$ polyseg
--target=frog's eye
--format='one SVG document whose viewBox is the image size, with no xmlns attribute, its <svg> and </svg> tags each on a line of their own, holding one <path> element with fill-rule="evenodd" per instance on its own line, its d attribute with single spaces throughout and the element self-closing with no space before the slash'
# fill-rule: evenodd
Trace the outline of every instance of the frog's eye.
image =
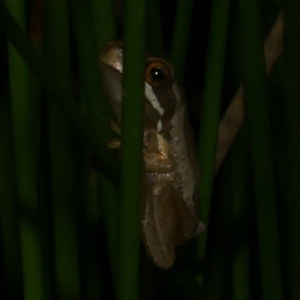
<svg viewBox="0 0 300 300">
<path fill-rule="evenodd" d="M 156 88 L 159 88 L 171 83 L 172 77 L 172 73 L 169 65 L 162 61 L 157 60 L 150 62 L 146 67 L 145 74 L 145 78 L 148 84 L 149 83 L 152 87 Z"/>
</svg>

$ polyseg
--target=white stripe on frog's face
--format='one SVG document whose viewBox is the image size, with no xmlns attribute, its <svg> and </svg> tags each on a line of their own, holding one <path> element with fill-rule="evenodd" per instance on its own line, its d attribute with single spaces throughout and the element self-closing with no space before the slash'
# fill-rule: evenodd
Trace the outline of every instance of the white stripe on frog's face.
<svg viewBox="0 0 300 300">
<path fill-rule="evenodd" d="M 154 109 L 155 110 L 156 110 L 161 117 L 163 116 L 164 112 L 164 108 L 162 107 L 161 106 L 151 86 L 151 85 L 146 82 L 145 83 L 145 95 Z M 157 131 L 160 132 L 162 128 L 162 123 L 161 118 L 160 118 L 157 123 Z"/>
<path fill-rule="evenodd" d="M 153 108 L 158 112 L 160 116 L 163 116 L 164 112 L 164 110 L 161 106 L 156 96 L 153 91 L 152 87 L 146 82 L 145 83 L 145 95 L 148 100 L 149 100 L 152 105 Z"/>
<path fill-rule="evenodd" d="M 157 125 L 157 131 L 160 132 L 162 128 L 162 123 L 161 119 L 159 119 Z"/>
</svg>

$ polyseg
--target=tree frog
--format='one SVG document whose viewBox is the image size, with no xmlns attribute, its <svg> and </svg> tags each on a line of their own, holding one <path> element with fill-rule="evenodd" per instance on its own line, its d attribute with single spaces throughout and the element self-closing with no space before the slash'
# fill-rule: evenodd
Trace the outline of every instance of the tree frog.
<svg viewBox="0 0 300 300">
<path fill-rule="evenodd" d="M 147 56 L 145 63 L 145 95 L 143 152 L 145 176 L 143 192 L 141 219 L 141 229 L 143 241 L 149 255 L 155 264 L 160 268 L 167 269 L 171 267 L 175 260 L 175 247 L 185 242 L 205 230 L 204 224 L 198 220 L 197 200 L 196 202 L 199 179 L 198 161 L 195 152 L 195 142 L 187 114 L 184 98 L 174 79 L 174 72 L 170 63 L 160 58 Z M 111 124 L 112 130 L 121 135 L 121 118 L 122 88 L 123 56 L 122 43 L 118 41 L 112 41 L 105 45 L 99 55 L 99 62 L 103 75 L 104 85 L 114 112 L 115 119 Z M 220 122 L 216 153 L 215 170 L 218 170 L 244 118 L 244 88 L 242 84 L 238 89 L 229 106 Z M 270 71 L 281 53 L 283 32 L 283 17 L 280 13 L 265 42 L 264 49 L 267 75 Z M 110 141 L 109 147 L 120 149 L 120 139 Z"/>
<path fill-rule="evenodd" d="M 166 269 L 170 268 L 175 260 L 175 247 L 183 243 L 204 230 L 204 224 L 198 220 L 196 205 L 196 201 L 199 179 L 198 162 L 195 153 L 195 142 L 187 114 L 184 98 L 175 81 L 173 69 L 170 63 L 160 58 L 147 56 L 145 63 L 145 87 L 143 156 L 144 160 L 145 180 L 143 190 L 141 220 L 141 229 L 143 241 L 149 255 L 155 264 L 161 268 Z M 104 86 L 111 102 L 115 118 L 112 124 L 112 129 L 120 135 L 121 119 L 122 85 L 123 59 L 122 43 L 118 41 L 110 41 L 102 50 L 99 55 L 99 63 L 103 74 Z M 114 140 L 109 143 L 110 148 L 120 148 L 120 140 Z"/>
</svg>

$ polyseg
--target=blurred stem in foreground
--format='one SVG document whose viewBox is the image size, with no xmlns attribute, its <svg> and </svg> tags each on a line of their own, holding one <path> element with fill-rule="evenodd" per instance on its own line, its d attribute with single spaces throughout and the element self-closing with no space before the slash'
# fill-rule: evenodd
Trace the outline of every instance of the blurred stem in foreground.
<svg viewBox="0 0 300 300">
<path fill-rule="evenodd" d="M 278 227 L 276 205 L 275 185 L 273 175 L 272 156 L 270 136 L 270 128 L 268 114 L 267 91 L 266 84 L 262 34 L 260 9 L 258 1 L 246 1 L 240 0 L 240 11 L 242 22 L 245 60 L 246 66 L 246 103 L 250 137 L 254 179 L 257 220 L 258 224 L 258 238 L 260 259 L 262 287 L 262 293 L 263 299 L 282 299 L 281 274 L 278 235 Z"/>
<path fill-rule="evenodd" d="M 142 190 L 142 161 L 143 131 L 144 95 L 145 36 L 145 0 L 127 0 L 125 3 L 125 27 L 124 50 L 123 96 L 122 109 L 121 164 L 121 189 L 120 196 L 121 200 L 120 207 L 120 235 L 119 254 L 118 295 L 117 299 L 130 299 L 134 300 L 138 298 L 138 285 L 140 230 L 141 200 Z"/>
<path fill-rule="evenodd" d="M 288 240 L 289 262 L 288 264 L 290 273 L 288 277 L 290 281 L 288 284 L 288 297 L 294 300 L 299 299 L 300 291 L 300 241 L 299 237 L 300 219 L 300 184 L 300 141 L 299 137 L 300 127 L 300 88 L 299 84 L 300 74 L 300 41 L 299 37 L 300 27 L 300 18 L 299 1 L 295 0 L 288 0 L 283 3 L 285 27 L 284 36 L 284 44 L 282 70 L 282 86 L 284 93 L 284 100 L 287 134 L 288 171 L 287 182 L 288 191 L 287 195 L 288 199 L 284 199 L 284 203 L 286 203 L 288 211 L 288 221 L 289 231 Z"/>
<path fill-rule="evenodd" d="M 214 0 L 212 6 L 211 24 L 209 41 L 207 53 L 206 74 L 204 86 L 203 104 L 202 108 L 200 134 L 199 137 L 199 156 L 201 173 L 200 194 L 199 192 L 200 205 L 199 203 L 200 210 L 199 214 L 204 223 L 208 226 L 213 179 L 215 174 L 215 169 L 216 147 L 219 122 L 220 106 L 222 90 L 224 62 L 225 56 L 229 4 L 229 0 Z M 209 229 L 198 238 L 199 243 L 199 260 L 203 261 L 206 249 L 206 240 Z"/>
<path fill-rule="evenodd" d="M 178 0 L 177 3 L 175 22 L 173 36 L 172 46 L 171 61 L 175 71 L 176 77 L 180 83 L 183 79 L 182 77 L 184 73 L 183 71 L 186 59 L 186 55 L 188 48 L 190 32 L 191 16 L 192 15 L 193 1 L 191 0 Z"/>
<path fill-rule="evenodd" d="M 55 281 L 57 296 L 59 298 L 80 298 L 80 284 L 78 238 L 77 229 L 78 217 L 75 212 L 78 205 L 79 185 L 75 183 L 77 165 L 83 161 L 82 157 L 75 159 L 75 148 L 78 152 L 79 145 L 75 146 L 78 141 L 74 140 L 75 133 L 65 113 L 55 102 L 51 101 L 49 93 L 48 95 L 47 108 L 49 132 L 49 155 L 51 178 L 49 187 L 51 192 L 52 219 L 54 242 Z M 66 1 L 57 1 L 47 0 L 45 3 L 45 21 L 44 44 L 43 51 L 45 57 L 57 71 L 57 76 L 67 89 L 71 91 L 70 76 L 70 54 L 68 18 L 68 9 Z"/>
<path fill-rule="evenodd" d="M 57 102 L 74 124 L 85 141 L 92 149 L 96 160 L 105 174 L 115 183 L 119 183 L 119 166 L 112 154 L 108 149 L 99 132 L 97 127 L 93 124 L 90 121 L 68 91 L 57 78 L 55 74 L 57 73 L 52 66 L 43 61 L 33 48 L 25 34 L 22 30 L 16 23 L 4 6 L 0 4 L 0 16 L 1 20 L 0 25 L 0 29 L 14 46 L 32 70 L 38 77 L 51 95 L 51 98 Z"/>
<path fill-rule="evenodd" d="M 43 280 L 43 267 L 41 249 L 41 236 L 42 234 L 38 216 L 37 174 L 37 166 L 34 148 L 32 132 L 32 123 L 29 77 L 29 70 L 26 63 L 13 46 L 8 44 L 9 70 L 12 121 L 15 151 L 16 170 L 18 197 L 18 203 L 20 207 L 19 221 L 22 261 L 23 277 L 24 295 L 25 299 L 41 299 L 45 297 L 45 288 Z M 7 6 L 18 22 L 24 29 L 26 24 L 25 15 L 25 6 L 23 2 L 17 1 L 7 1 Z"/>
</svg>

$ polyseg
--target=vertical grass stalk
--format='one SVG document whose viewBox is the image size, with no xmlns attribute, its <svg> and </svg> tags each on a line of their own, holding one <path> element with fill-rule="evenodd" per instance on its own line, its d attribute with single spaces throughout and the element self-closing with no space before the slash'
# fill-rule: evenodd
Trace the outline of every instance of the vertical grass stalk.
<svg viewBox="0 0 300 300">
<path fill-rule="evenodd" d="M 1 142 L 0 153 L 0 204 L 1 236 L 1 243 L 2 251 L 1 251 L 3 271 L 1 273 L 6 277 L 2 280 L 1 287 L 5 284 L 1 290 L 1 294 L 6 299 L 23 299 L 23 288 L 22 277 L 21 256 L 20 239 L 19 230 L 16 186 L 17 188 L 14 151 L 10 102 L 7 95 L 2 94 L 0 104 L 0 138 Z"/>
<path fill-rule="evenodd" d="M 141 195 L 142 187 L 142 156 L 143 134 L 144 91 L 145 37 L 145 1 L 126 0 L 125 5 L 125 16 L 124 61 L 123 94 L 122 117 L 121 158 L 122 156 L 121 169 L 121 192 L 120 215 L 120 243 L 119 262 L 118 299 L 137 299 L 138 279 L 140 232 Z"/>
<path fill-rule="evenodd" d="M 208 225 L 210 206 L 211 193 L 215 171 L 214 169 L 216 153 L 216 148 L 219 119 L 222 88 L 224 63 L 226 44 L 228 18 L 229 0 L 214 0 L 212 6 L 210 33 L 208 48 L 207 52 L 206 75 L 204 86 L 203 104 L 202 109 L 200 134 L 199 139 L 199 154 L 201 173 L 201 180 L 199 197 L 200 201 L 200 216 L 204 223 Z M 199 238 L 199 259 L 203 260 L 205 253 L 207 232 Z"/>
<path fill-rule="evenodd" d="M 283 7 L 284 11 L 285 30 L 284 33 L 284 44 L 282 70 L 282 85 L 284 93 L 284 102 L 287 133 L 288 171 L 287 185 L 288 185 L 287 199 L 282 199 L 287 206 L 289 230 L 289 254 L 290 281 L 288 286 L 287 293 L 291 299 L 296 300 L 300 294 L 300 241 L 299 237 L 300 219 L 300 190 L 299 186 L 300 172 L 300 141 L 299 137 L 300 123 L 300 90 L 299 86 L 300 70 L 300 59 L 299 54 L 300 48 L 299 31 L 300 27 L 299 2 L 295 0 L 284 1 Z"/>
<path fill-rule="evenodd" d="M 91 0 L 90 2 L 91 4 L 93 17 L 93 21 L 95 29 L 97 40 L 97 49 L 99 50 L 103 45 L 116 36 L 116 28 L 113 16 L 113 0 L 104 0 L 100 1 L 96 0 Z"/>
<path fill-rule="evenodd" d="M 272 161 L 272 154 L 270 142 L 270 130 L 268 114 L 267 93 L 264 63 L 263 42 L 261 28 L 261 21 L 259 1 L 245 1 L 241 0 L 239 3 L 242 22 L 245 60 L 246 66 L 246 95 L 247 99 L 246 104 L 250 134 L 251 150 L 254 177 L 256 209 L 258 226 L 258 237 L 262 284 L 262 293 L 263 299 L 282 299 L 281 273 L 280 262 L 278 238 L 278 229 L 273 172 Z"/>
<path fill-rule="evenodd" d="M 41 81 L 41 82 L 50 94 L 52 99 L 58 103 L 58 104 L 71 120 L 85 141 L 92 149 L 98 164 L 100 165 L 104 173 L 115 183 L 119 182 L 119 167 L 118 163 L 108 149 L 96 126 L 90 121 L 84 113 L 82 108 L 78 105 L 67 89 L 61 83 L 56 76 L 57 73 L 54 68 L 43 60 L 40 57 L 33 48 L 23 30 L 19 27 L 5 7 L 0 2 L 0 17 L 2 21 L 0 23 L 0 29 L 6 36 L 26 62 L 31 69 Z"/>
<path fill-rule="evenodd" d="M 232 158 L 233 162 L 232 175 L 232 184 L 231 188 L 232 192 L 233 212 L 233 229 L 235 233 L 232 239 L 234 248 L 233 253 L 233 299 L 237 300 L 241 299 L 250 300 L 251 291 L 250 282 L 250 258 L 249 239 L 250 233 L 246 230 L 250 227 L 248 223 L 250 219 L 246 213 L 249 209 L 248 204 L 248 196 L 247 198 L 248 187 L 247 183 L 249 167 L 248 158 L 249 154 L 247 150 L 248 148 L 248 136 L 244 125 L 237 136 L 237 138 L 232 147 Z"/>
<path fill-rule="evenodd" d="M 161 16 L 161 1 L 159 0 L 146 0 L 146 46 L 147 52 L 152 54 L 153 55 L 157 56 L 161 56 L 164 54 L 163 50 L 163 40 Z"/>
<path fill-rule="evenodd" d="M 175 71 L 176 76 L 178 81 L 182 81 L 181 75 L 185 73 L 183 71 L 186 58 L 187 49 L 188 49 L 190 25 L 192 11 L 193 5 L 193 0 L 178 0 L 177 3 L 176 14 L 174 28 L 172 44 L 171 61 Z"/>
<path fill-rule="evenodd" d="M 102 4 L 92 1 L 92 7 L 85 1 L 80 0 L 75 2 L 70 1 L 70 6 L 72 9 L 73 22 L 77 44 L 79 57 L 79 66 L 83 99 L 86 107 L 87 112 L 99 131 L 104 141 L 108 141 L 109 137 L 109 132 L 108 130 L 109 124 L 108 120 L 111 115 L 108 99 L 104 96 L 101 81 L 98 60 L 98 46 L 102 47 L 104 42 L 106 42 L 113 37 L 115 29 L 114 27 L 110 1 L 103 1 Z M 117 260 L 117 245 L 118 231 L 116 219 L 118 215 L 117 206 L 117 199 L 114 184 L 100 172 L 98 183 L 97 181 L 98 189 L 94 188 L 90 202 L 94 202 L 96 207 L 98 203 L 97 199 L 100 197 L 101 207 L 101 212 L 104 218 L 112 270 L 114 281 L 116 281 L 117 273 L 115 264 Z M 89 251 L 95 255 L 95 248 Z M 101 10 L 102 6 L 109 10 L 107 11 Z M 93 239 L 99 239 L 99 236 L 94 236 Z M 107 22 L 107 28 L 104 23 L 105 19 Z M 94 20 L 97 27 L 95 28 L 93 20 Z M 97 43 L 96 36 L 95 32 L 97 32 Z M 91 18 L 93 14 L 95 18 Z M 97 211 L 95 211 L 96 215 L 97 218 Z"/>
<path fill-rule="evenodd" d="M 51 201 L 53 212 L 54 253 L 56 284 L 57 296 L 61 298 L 80 298 L 80 283 L 77 224 L 78 220 L 75 213 L 79 201 L 78 196 L 78 187 L 75 182 L 76 175 L 75 174 L 76 166 L 74 162 L 74 148 L 77 149 L 79 145 L 74 147 L 75 142 L 72 138 L 73 130 L 65 114 L 57 104 L 48 99 L 47 111 L 49 115 L 49 139 L 51 182 Z M 52 1 L 50 0 L 45 2 L 45 12 L 44 53 L 47 60 L 54 66 L 57 71 L 57 76 L 67 89 L 70 90 L 70 58 L 68 18 L 68 12 L 67 1 Z"/>
<path fill-rule="evenodd" d="M 33 157 L 34 149 L 32 135 L 32 122 L 31 107 L 29 85 L 29 71 L 26 63 L 13 47 L 10 44 L 8 48 L 9 64 L 10 94 L 11 96 L 11 107 L 15 153 L 17 184 L 19 205 L 21 213 L 19 217 L 20 235 L 22 259 L 23 275 L 24 295 L 25 299 L 41 299 L 45 297 L 44 285 L 42 280 L 43 276 L 41 249 L 41 234 L 38 218 L 37 176 L 36 164 L 35 157 Z M 24 28 L 26 23 L 25 16 L 25 3 L 18 1 L 7 1 L 7 7 L 20 25 Z"/>
<path fill-rule="evenodd" d="M 119 220 L 118 211 L 118 202 L 116 185 L 114 185 L 112 181 L 100 172 L 98 172 L 97 190 L 100 207 L 104 220 L 111 264 L 114 285 L 117 286 L 117 272 L 118 250 L 118 224 Z M 113 13 L 113 4 L 111 0 L 101 1 L 92 0 L 91 3 L 94 19 L 94 23 L 97 40 L 97 49 L 99 52 L 105 43 L 114 38 L 116 38 L 116 26 Z M 109 99 L 103 92 L 102 80 L 99 84 L 99 88 L 101 89 L 101 99 L 97 99 L 100 101 L 105 101 L 109 104 Z M 88 97 L 84 100 L 88 101 Z"/>
</svg>

